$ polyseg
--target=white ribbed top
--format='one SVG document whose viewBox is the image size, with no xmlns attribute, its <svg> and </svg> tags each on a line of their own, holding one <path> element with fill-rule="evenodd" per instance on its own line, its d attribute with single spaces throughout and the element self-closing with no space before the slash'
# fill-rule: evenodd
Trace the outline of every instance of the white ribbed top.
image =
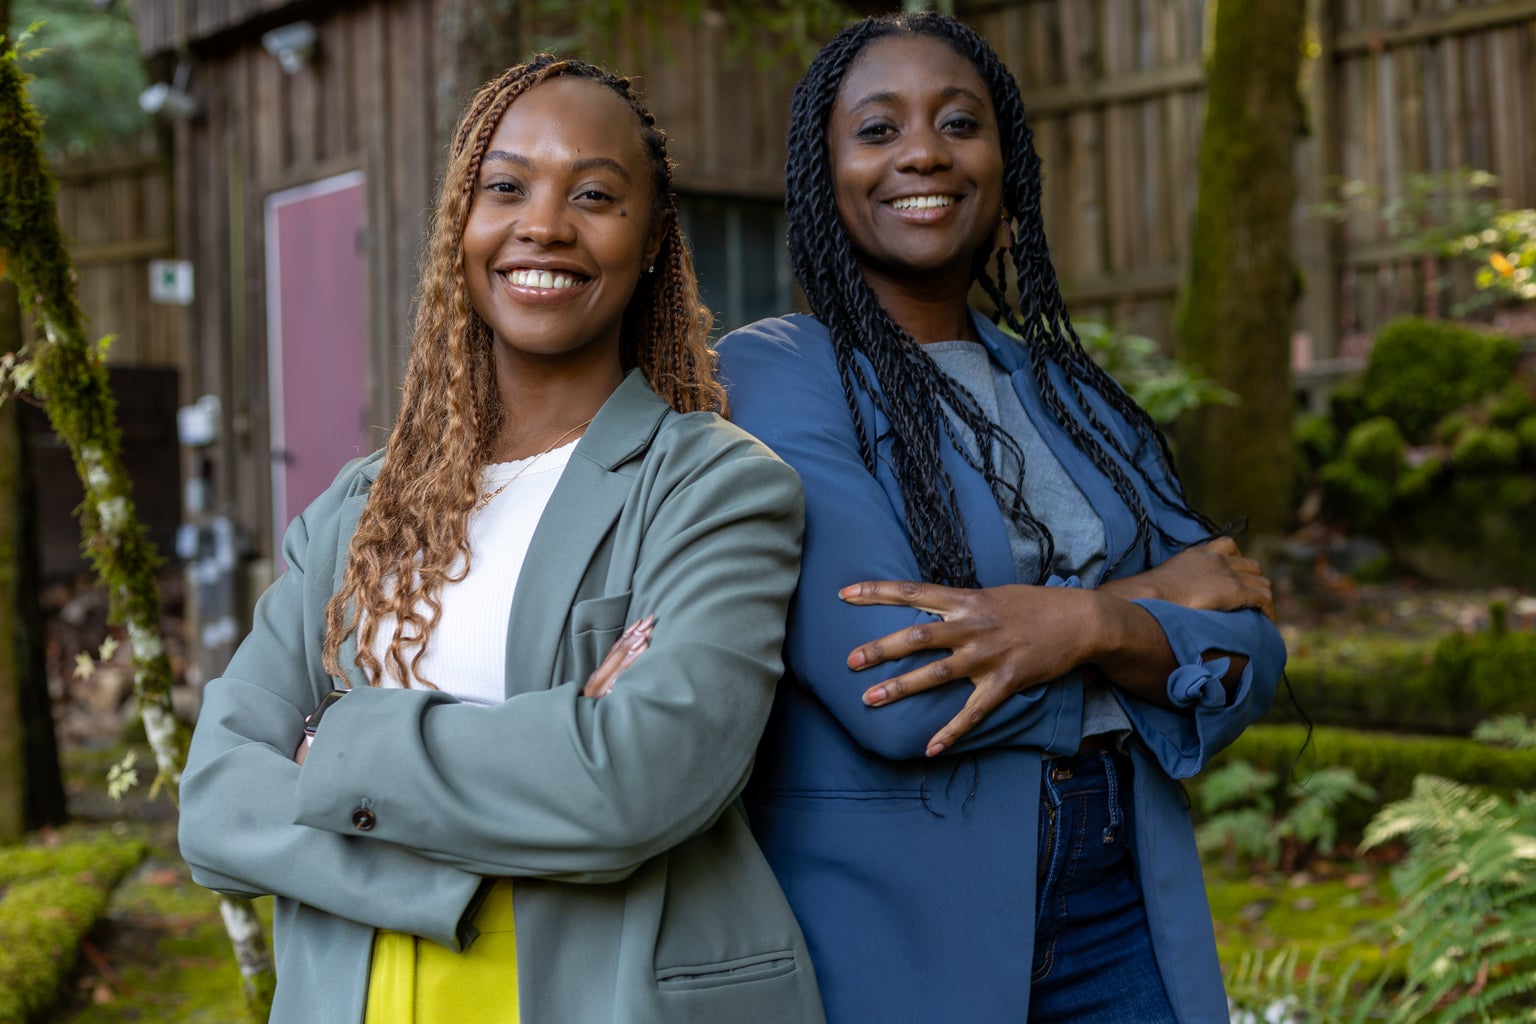
<svg viewBox="0 0 1536 1024">
<path fill-rule="evenodd" d="M 459 582 L 446 584 L 440 594 L 441 614 L 417 670 L 419 676 L 462 701 L 488 706 L 505 700 L 506 633 L 515 589 L 535 528 L 578 441 L 527 459 L 488 465 L 482 472 L 482 490 L 487 495 L 506 485 L 486 506 L 471 513 L 468 526 L 471 561 L 469 573 Z M 381 665 L 396 623 L 392 616 L 380 621 L 373 650 Z M 402 684 L 387 668 L 381 685 L 398 688 Z"/>
</svg>

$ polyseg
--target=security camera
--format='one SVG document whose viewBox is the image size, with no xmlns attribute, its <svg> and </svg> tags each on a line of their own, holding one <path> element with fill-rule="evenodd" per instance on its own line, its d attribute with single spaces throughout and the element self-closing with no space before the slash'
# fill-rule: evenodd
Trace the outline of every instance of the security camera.
<svg viewBox="0 0 1536 1024">
<path fill-rule="evenodd" d="M 313 54 L 318 36 L 316 29 L 310 21 L 298 21 L 266 32 L 262 37 L 262 46 L 278 60 L 285 73 L 292 75 L 304 67 Z"/>
<path fill-rule="evenodd" d="M 153 115 L 164 113 L 174 118 L 184 120 L 192 117 L 198 112 L 198 103 L 195 97 L 175 85 L 163 82 L 154 84 L 143 90 L 139 96 L 139 104 L 146 113 Z"/>
</svg>

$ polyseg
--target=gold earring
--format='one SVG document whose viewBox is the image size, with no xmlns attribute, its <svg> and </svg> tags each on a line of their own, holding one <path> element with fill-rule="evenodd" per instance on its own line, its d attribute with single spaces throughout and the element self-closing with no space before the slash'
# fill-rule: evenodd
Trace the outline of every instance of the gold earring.
<svg viewBox="0 0 1536 1024">
<path fill-rule="evenodd" d="M 1000 220 L 995 234 L 994 243 L 994 248 L 1005 248 L 1011 251 L 1015 243 L 1015 239 L 1011 221 L 1005 214 Z"/>
</svg>

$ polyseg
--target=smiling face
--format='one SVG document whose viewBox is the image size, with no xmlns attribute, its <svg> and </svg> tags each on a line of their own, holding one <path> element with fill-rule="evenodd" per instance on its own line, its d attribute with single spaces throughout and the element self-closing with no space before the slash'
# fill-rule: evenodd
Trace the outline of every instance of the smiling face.
<svg viewBox="0 0 1536 1024">
<path fill-rule="evenodd" d="M 562 76 L 538 84 L 511 104 L 492 136 L 484 156 L 462 239 L 462 268 L 469 300 L 494 335 L 497 362 L 504 370 L 519 361 L 617 360 L 623 317 L 641 274 L 654 258 L 662 236 L 653 209 L 653 167 L 642 140 L 636 115 L 628 103 L 607 86 L 581 77 Z"/>
<path fill-rule="evenodd" d="M 846 73 L 831 111 L 827 129 L 828 156 L 838 210 L 870 285 L 879 295 L 885 283 L 931 285 L 963 289 L 968 285 L 975 253 L 992 238 L 1001 217 L 1003 164 L 997 121 L 988 89 L 971 63 L 941 40 L 923 35 L 882 36 L 867 45 Z"/>
</svg>

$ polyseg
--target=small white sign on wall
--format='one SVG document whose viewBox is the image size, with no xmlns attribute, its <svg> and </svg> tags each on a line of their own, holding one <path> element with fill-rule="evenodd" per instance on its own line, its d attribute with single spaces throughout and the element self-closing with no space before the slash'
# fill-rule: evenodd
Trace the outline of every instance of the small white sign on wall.
<svg viewBox="0 0 1536 1024">
<path fill-rule="evenodd" d="M 159 303 L 186 306 L 193 302 L 194 294 L 193 264 L 186 260 L 151 260 L 149 271 L 149 288 L 151 300 Z"/>
</svg>

